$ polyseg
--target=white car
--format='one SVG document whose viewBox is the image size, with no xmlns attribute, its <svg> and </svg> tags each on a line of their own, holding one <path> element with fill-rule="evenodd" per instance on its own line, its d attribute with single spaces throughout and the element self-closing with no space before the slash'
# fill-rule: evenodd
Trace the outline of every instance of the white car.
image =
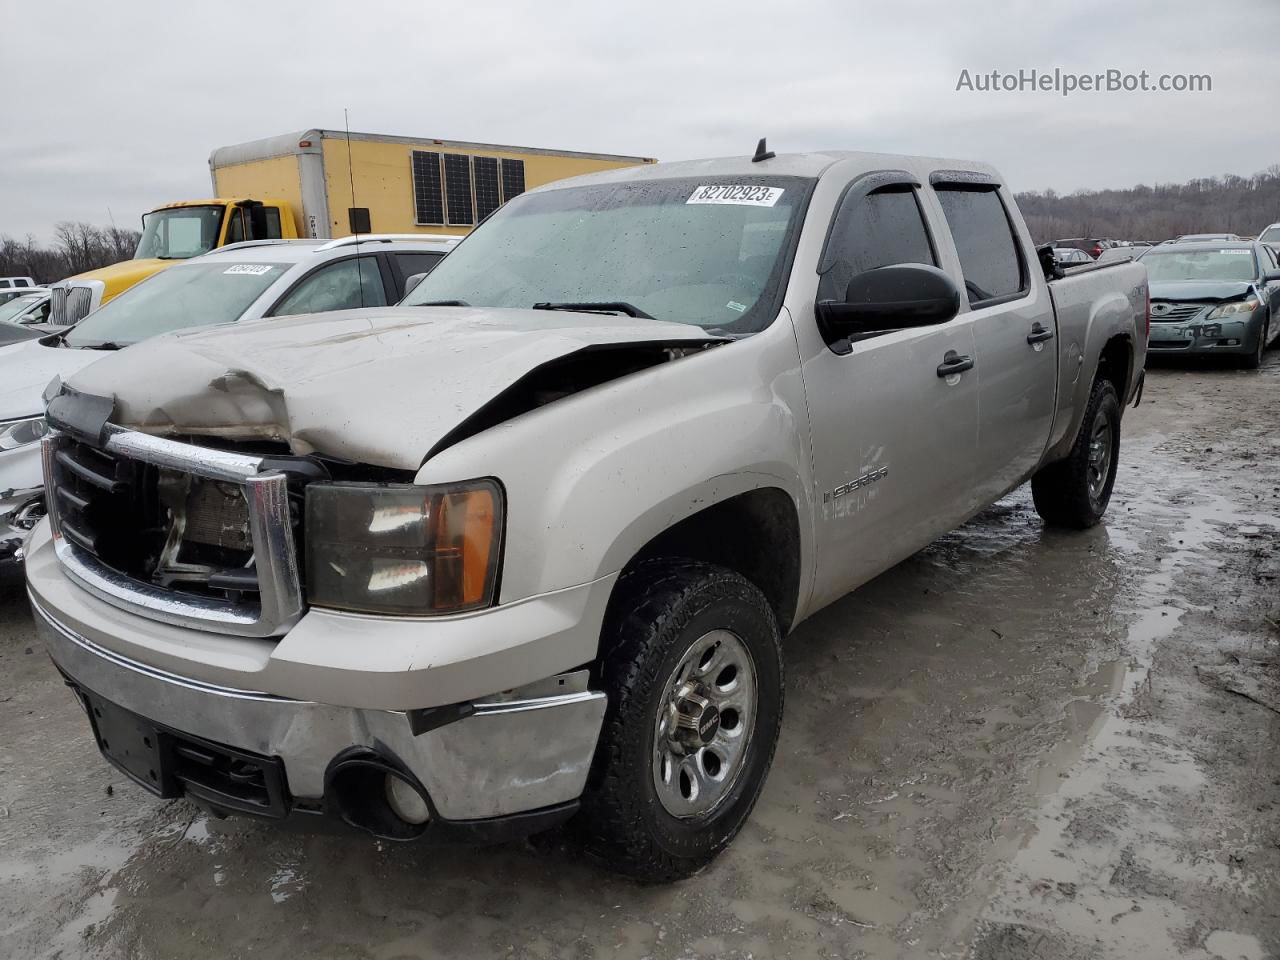
<svg viewBox="0 0 1280 960">
<path fill-rule="evenodd" d="M 126 291 L 65 332 L 0 347 L 0 582 L 21 577 L 22 541 L 44 512 L 39 440 L 45 433 L 43 391 L 55 377 L 64 377 L 100 358 L 103 350 L 113 350 L 178 329 L 274 317 L 394 304 L 403 296 L 407 280 L 429 272 L 459 239 L 437 235 L 402 237 L 367 235 L 333 240 L 254 241 L 227 246 L 167 269 Z"/>
<path fill-rule="evenodd" d="M 1271 247 L 1273 251 L 1280 255 L 1280 223 L 1272 223 L 1265 228 L 1258 236 L 1259 241 Z"/>
<path fill-rule="evenodd" d="M 48 322 L 49 313 L 50 291 L 44 287 L 34 287 L 16 291 L 8 291 L 13 295 L 0 302 L 0 321 L 21 325 L 42 324 Z"/>
</svg>

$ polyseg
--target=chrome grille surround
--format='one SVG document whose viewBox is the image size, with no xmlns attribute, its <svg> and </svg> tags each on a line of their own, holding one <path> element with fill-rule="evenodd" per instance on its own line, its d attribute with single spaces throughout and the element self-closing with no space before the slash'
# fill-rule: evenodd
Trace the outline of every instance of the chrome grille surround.
<svg viewBox="0 0 1280 960">
<path fill-rule="evenodd" d="M 143 617 L 180 626 L 250 637 L 280 636 L 296 623 L 305 609 L 289 507 L 288 477 L 279 471 L 262 472 L 263 458 L 182 443 L 106 424 L 102 449 L 110 457 L 127 459 L 240 486 L 248 505 L 259 597 L 257 604 L 184 593 L 137 579 L 100 561 L 93 553 L 62 533 L 62 504 L 58 492 L 61 466 L 56 455 L 74 441 L 68 435 L 56 431 L 42 439 L 42 456 L 54 549 L 66 574 L 98 599 Z"/>
</svg>

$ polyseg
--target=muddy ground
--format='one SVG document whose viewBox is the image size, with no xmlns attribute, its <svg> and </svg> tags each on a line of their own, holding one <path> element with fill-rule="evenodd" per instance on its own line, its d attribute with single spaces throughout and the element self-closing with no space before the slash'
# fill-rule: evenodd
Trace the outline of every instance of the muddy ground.
<svg viewBox="0 0 1280 960">
<path fill-rule="evenodd" d="M 1106 526 L 1079 535 L 1045 531 L 1023 490 L 804 625 L 789 641 L 787 716 L 771 779 L 743 835 L 711 868 L 692 880 L 665 888 L 640 888 L 585 860 L 559 835 L 479 851 L 392 846 L 355 836 L 292 836 L 246 822 L 211 821 L 187 803 L 154 800 L 99 760 L 82 715 L 42 653 L 21 595 L 0 597 L 0 958 L 58 957 L 523 958 L 975 957 L 980 959 L 1280 958 L 1280 354 L 1258 373 L 1203 366 L 1153 370 L 1142 407 L 1127 413 L 1118 486 Z"/>
</svg>

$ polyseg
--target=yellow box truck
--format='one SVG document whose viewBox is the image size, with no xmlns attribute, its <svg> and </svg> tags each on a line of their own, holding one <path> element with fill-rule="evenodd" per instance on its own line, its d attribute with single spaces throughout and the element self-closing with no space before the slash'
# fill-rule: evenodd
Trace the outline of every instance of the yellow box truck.
<svg viewBox="0 0 1280 960">
<path fill-rule="evenodd" d="M 529 188 L 579 174 L 653 162 L 652 158 L 436 139 L 345 132 L 317 128 L 215 149 L 209 159 L 214 199 L 178 202 L 157 208 L 143 217 L 143 236 L 133 259 L 62 280 L 52 286 L 50 322 L 71 325 L 127 288 L 176 262 L 230 243 L 256 239 L 301 238 L 331 239 L 359 233 L 400 234 L 465 234 L 502 203 Z"/>
<path fill-rule="evenodd" d="M 650 158 L 436 139 L 382 135 L 314 129 L 216 149 L 209 159 L 214 194 L 277 197 L 297 213 L 296 231 L 302 237 L 335 238 L 352 234 L 353 212 L 359 232 L 410 234 L 420 232 L 463 235 L 509 198 L 530 188 L 571 176 L 651 162 Z"/>
</svg>

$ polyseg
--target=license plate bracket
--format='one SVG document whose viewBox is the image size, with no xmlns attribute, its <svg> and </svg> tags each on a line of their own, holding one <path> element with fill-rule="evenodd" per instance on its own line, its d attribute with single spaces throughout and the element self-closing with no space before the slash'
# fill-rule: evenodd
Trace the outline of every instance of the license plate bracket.
<svg viewBox="0 0 1280 960">
<path fill-rule="evenodd" d="M 94 735 L 100 751 L 107 760 L 137 783 L 158 796 L 167 798 L 179 796 L 183 790 L 172 775 L 171 764 L 167 763 L 167 746 L 164 733 L 146 720 L 88 691 L 82 691 Z"/>
</svg>

